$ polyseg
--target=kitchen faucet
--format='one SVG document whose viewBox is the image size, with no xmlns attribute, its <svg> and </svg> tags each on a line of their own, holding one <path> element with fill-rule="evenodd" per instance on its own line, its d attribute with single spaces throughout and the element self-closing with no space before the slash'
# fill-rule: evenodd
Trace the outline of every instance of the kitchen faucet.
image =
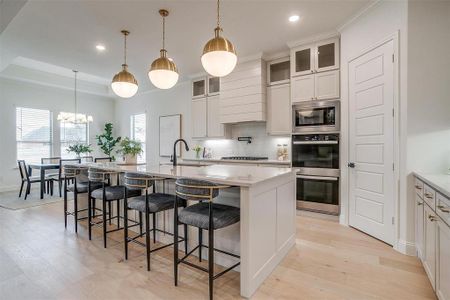
<svg viewBox="0 0 450 300">
<path fill-rule="evenodd" d="M 175 166 L 177 165 L 177 161 L 176 146 L 178 142 L 181 142 L 185 144 L 185 150 L 188 151 L 189 151 L 189 148 L 187 142 L 183 139 L 178 139 L 174 142 L 173 151 L 173 159 L 172 157 L 173 162 L 173 166 Z"/>
</svg>

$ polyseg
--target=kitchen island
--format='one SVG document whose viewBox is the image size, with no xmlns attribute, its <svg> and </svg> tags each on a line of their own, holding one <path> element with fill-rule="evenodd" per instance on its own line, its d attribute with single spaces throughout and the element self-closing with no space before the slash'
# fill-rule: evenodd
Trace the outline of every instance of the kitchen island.
<svg viewBox="0 0 450 300">
<path fill-rule="evenodd" d="M 228 165 L 191 166 L 150 165 L 122 166 L 112 163 L 96 164 L 91 163 L 87 165 L 123 172 L 130 171 L 155 176 L 172 179 L 183 177 L 206 180 L 216 183 L 236 187 L 235 199 L 234 205 L 240 206 L 240 223 L 234 231 L 228 231 L 222 237 L 218 236 L 215 244 L 216 248 L 225 248 L 229 251 L 239 252 L 241 257 L 240 274 L 240 290 L 243 297 L 250 297 L 280 262 L 295 243 L 295 222 L 296 212 L 295 189 L 295 172 L 289 168 Z M 220 260 L 216 261 L 220 264 Z"/>
</svg>

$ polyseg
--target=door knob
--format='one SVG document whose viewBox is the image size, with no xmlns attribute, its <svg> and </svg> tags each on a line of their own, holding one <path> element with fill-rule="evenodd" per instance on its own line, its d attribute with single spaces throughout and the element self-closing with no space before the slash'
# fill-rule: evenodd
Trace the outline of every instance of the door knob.
<svg viewBox="0 0 450 300">
<path fill-rule="evenodd" d="M 349 168 L 355 168 L 355 163 L 353 162 L 349 162 L 348 165 Z"/>
</svg>

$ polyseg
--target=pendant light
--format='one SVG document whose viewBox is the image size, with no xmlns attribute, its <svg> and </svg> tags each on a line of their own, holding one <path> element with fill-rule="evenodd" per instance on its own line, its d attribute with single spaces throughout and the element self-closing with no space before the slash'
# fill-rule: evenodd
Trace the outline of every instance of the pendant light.
<svg viewBox="0 0 450 300">
<path fill-rule="evenodd" d="M 167 52 L 165 48 L 165 19 L 169 14 L 168 10 L 162 9 L 159 12 L 163 19 L 162 44 L 162 48 L 160 51 L 160 57 L 152 62 L 148 76 L 150 80 L 157 88 L 162 89 L 169 89 L 177 83 L 179 76 L 177 68 L 174 62 L 169 58 L 167 58 Z"/>
<path fill-rule="evenodd" d="M 122 30 L 121 32 L 124 36 L 124 64 L 122 64 L 123 69 L 113 77 L 112 84 L 111 82 L 111 87 L 115 94 L 123 98 L 129 98 L 135 95 L 138 89 L 138 84 L 135 78 L 128 70 L 128 66 L 126 60 L 126 54 L 127 48 L 126 39 L 129 34 L 128 30 Z"/>
<path fill-rule="evenodd" d="M 219 34 L 223 31 L 220 25 L 220 0 L 217 0 L 217 26 L 214 30 L 215 34 L 214 38 L 208 41 L 204 47 L 203 54 L 201 60 L 203 66 L 207 73 L 213 76 L 218 77 L 222 77 L 227 75 L 232 72 L 236 65 L 237 61 L 237 57 L 235 49 L 232 43 L 228 40 Z"/>
<path fill-rule="evenodd" d="M 58 122 L 59 121 L 68 122 L 76 124 L 85 124 L 91 122 L 93 122 L 93 117 L 89 115 L 90 116 L 88 116 L 84 114 L 78 114 L 77 109 L 77 75 L 78 71 L 76 70 L 72 70 L 74 74 L 74 114 L 70 113 L 60 112 L 57 117 Z"/>
</svg>

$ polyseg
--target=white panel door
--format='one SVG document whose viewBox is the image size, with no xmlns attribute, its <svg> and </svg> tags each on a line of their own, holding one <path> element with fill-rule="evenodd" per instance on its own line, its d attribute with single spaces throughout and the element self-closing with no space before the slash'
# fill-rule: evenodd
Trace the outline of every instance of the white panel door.
<svg viewBox="0 0 450 300">
<path fill-rule="evenodd" d="M 339 70 L 335 70 L 333 71 L 324 72 L 315 74 L 315 100 L 322 100 L 339 98 L 340 94 Z"/>
<path fill-rule="evenodd" d="M 349 224 L 354 227 L 392 245 L 394 241 L 394 173 L 393 169 L 394 155 L 394 130 L 393 113 L 394 93 L 393 84 L 394 80 L 392 56 L 394 52 L 393 42 L 392 40 L 349 62 L 349 156 L 350 160 L 349 167 L 349 187 L 350 203 Z"/>
<path fill-rule="evenodd" d="M 191 123 L 192 121 L 192 138 L 201 138 L 206 137 L 207 131 L 207 102 L 206 97 L 198 99 L 193 99 L 192 102 L 192 115 L 191 113 L 192 118 Z"/>
<path fill-rule="evenodd" d="M 314 100 L 315 95 L 314 84 L 315 78 L 314 74 L 312 75 L 308 75 L 295 77 L 291 78 L 291 89 L 292 101 L 293 103 L 297 102 Z"/>
</svg>

